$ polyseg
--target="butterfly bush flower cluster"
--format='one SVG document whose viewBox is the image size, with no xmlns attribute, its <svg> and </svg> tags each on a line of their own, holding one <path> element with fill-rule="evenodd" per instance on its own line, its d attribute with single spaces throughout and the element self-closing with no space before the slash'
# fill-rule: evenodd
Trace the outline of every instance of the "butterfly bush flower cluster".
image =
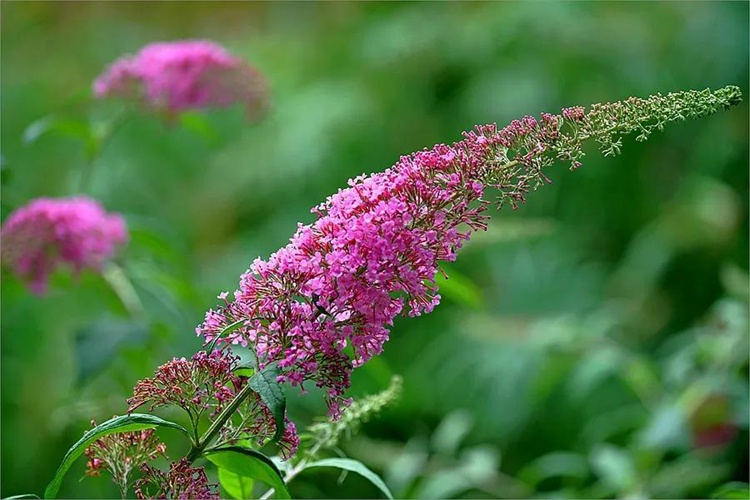
<svg viewBox="0 0 750 500">
<path fill-rule="evenodd" d="M 162 406 L 171 405 L 182 408 L 188 415 L 193 428 L 197 429 L 202 416 L 206 415 L 210 419 L 214 419 L 224 408 L 227 403 L 233 400 L 248 382 L 247 377 L 235 375 L 239 358 L 227 350 L 222 351 L 216 350 L 209 354 L 201 350 L 190 359 L 175 358 L 159 367 L 153 378 L 142 379 L 135 386 L 133 396 L 127 400 L 130 414 L 142 405 L 150 405 L 149 410 Z M 252 437 L 260 446 L 266 443 L 276 433 L 276 425 L 271 412 L 256 393 L 252 394 L 221 429 L 222 442 L 229 444 Z M 299 444 L 295 425 L 287 419 L 284 432 L 278 444 L 283 456 L 288 457 L 294 454 Z"/>
<path fill-rule="evenodd" d="M 282 457 L 289 460 L 300 444 L 295 425 L 284 416 L 283 389 L 269 381 L 301 387 L 312 383 L 323 389 L 332 421 L 311 428 L 312 447 L 303 462 L 322 447 L 335 445 L 342 433 L 355 430 L 356 424 L 397 396 L 401 381 L 395 380 L 388 391 L 352 406 L 342 419 L 343 408 L 352 404 L 345 396 L 353 370 L 381 352 L 397 315 L 417 316 L 430 312 L 441 302 L 435 278 L 442 262 L 452 261 L 473 232 L 487 228 L 488 191 L 496 195 L 499 206 L 524 204 L 527 193 L 550 181 L 545 172 L 556 160 L 569 161 L 571 170 L 580 166 L 585 140 L 594 139 L 606 156 L 619 153 L 622 135 L 636 133 L 639 141 L 668 122 L 708 115 L 740 102 L 739 88 L 726 87 L 718 91 L 689 91 L 582 107 L 564 108 L 559 115 L 544 113 L 538 118 L 527 116 L 501 129 L 494 124 L 477 126 L 452 145 L 441 144 L 401 158 L 393 167 L 381 173 L 360 176 L 312 210 L 316 221 L 300 225 L 288 244 L 265 260 L 256 259 L 242 276 L 235 294 L 221 293 L 221 305 L 207 312 L 203 323 L 195 329 L 209 347 L 187 359 L 174 359 L 158 368 L 154 377 L 139 381 L 128 403 L 130 413 L 140 407 L 178 406 L 187 412 L 192 425 L 192 447 L 186 458 L 171 463 L 167 472 L 152 467 L 146 463 L 165 451 L 148 431 L 103 438 L 86 450 L 90 475 L 107 468 L 116 478 L 124 476 L 114 465 L 140 468 L 144 476 L 134 485 L 137 498 L 218 498 L 215 485 L 209 484 L 204 469 L 190 464 L 208 449 L 217 450 L 227 444 L 262 446 L 277 439 Z M 21 271 L 44 282 L 52 264 L 64 259 L 78 267 L 95 266 L 109 255 L 115 243 L 126 238 L 123 224 L 100 222 L 108 217 L 94 202 L 98 212 L 89 207 L 88 218 L 75 211 L 68 217 L 52 217 L 60 211 L 34 209 L 11 217 L 2 231 L 4 259 L 8 241 L 36 250 Z M 238 371 L 240 359 L 231 352 L 233 344 L 251 349 L 259 376 L 251 381 Z M 115 76 L 128 73 L 130 61 L 110 70 Z M 84 233 L 87 244 L 69 242 L 70 234 Z M 197 436 L 202 418 L 212 422 L 203 436 Z M 69 252 L 67 247 L 85 247 L 89 252 Z M 47 224 L 20 224 L 36 217 Z M 127 472 L 120 487 L 127 492 Z M 104 87 L 118 88 L 105 78 Z M 19 252 L 11 262 L 27 255 Z"/>
<path fill-rule="evenodd" d="M 166 457 L 166 446 L 154 434 L 154 429 L 138 431 L 107 435 L 97 440 L 84 451 L 87 458 L 87 465 L 85 473 L 88 476 L 99 476 L 102 470 L 109 472 L 114 482 L 119 486 L 124 498 L 127 491 L 130 472 L 155 459 L 159 456 Z M 94 421 L 91 425 L 96 426 Z"/>
<path fill-rule="evenodd" d="M 128 235 L 124 220 L 120 215 L 107 213 L 97 201 L 84 197 L 61 199 L 39 198 L 11 213 L 0 231 L 2 243 L 2 260 L 14 270 L 17 275 L 27 282 L 34 293 L 41 294 L 46 292 L 49 275 L 61 264 L 68 264 L 78 274 L 85 268 L 100 270 L 106 261 L 112 257 L 119 246 L 127 241 Z"/>
<path fill-rule="evenodd" d="M 312 224 L 300 226 L 288 245 L 264 260 L 256 259 L 241 278 L 239 288 L 230 300 L 227 293 L 219 296 L 224 303 L 209 312 L 196 332 L 207 340 L 249 346 L 256 354 L 261 368 L 274 361 L 282 371 L 279 380 L 300 387 L 308 380 L 325 389 L 330 413 L 335 419 L 349 401 L 344 396 L 352 370 L 380 352 L 397 315 L 417 316 L 429 312 L 441 301 L 434 279 L 441 261 L 452 261 L 473 230 L 485 229 L 488 203 L 483 196 L 488 187 L 499 193 L 498 204 L 509 202 L 514 208 L 525 201 L 525 194 L 550 180 L 542 171 L 557 160 L 569 161 L 573 169 L 580 165 L 583 141 L 593 137 L 606 155 L 619 153 L 620 136 L 637 131 L 639 141 L 668 121 L 707 115 L 738 103 L 740 92 L 735 86 L 716 91 L 688 91 L 595 105 L 588 112 L 581 107 L 567 108 L 559 115 L 543 113 L 539 119 L 528 116 L 501 129 L 494 124 L 479 126 L 464 135 L 464 139 L 450 146 L 443 144 L 401 158 L 397 164 L 384 172 L 352 179 L 348 186 L 311 211 L 318 217 Z"/>
<path fill-rule="evenodd" d="M 215 42 L 197 40 L 188 40 L 175 42 L 150 44 L 133 56 L 124 56 L 113 63 L 93 84 L 94 95 L 98 98 L 115 97 L 141 101 L 147 108 L 172 114 L 187 110 L 214 107 L 224 107 L 239 103 L 243 104 L 251 117 L 258 117 L 267 107 L 268 95 L 267 84 L 261 73 L 241 59 L 233 56 Z"/>
<path fill-rule="evenodd" d="M 203 467 L 192 467 L 189 461 L 184 458 L 170 464 L 169 470 L 165 472 L 145 464 L 140 467 L 144 477 L 135 482 L 135 493 L 137 499 L 159 499 L 166 498 L 184 500 L 198 499 L 205 500 L 216 500 L 220 498 L 216 484 L 210 484 Z"/>
</svg>

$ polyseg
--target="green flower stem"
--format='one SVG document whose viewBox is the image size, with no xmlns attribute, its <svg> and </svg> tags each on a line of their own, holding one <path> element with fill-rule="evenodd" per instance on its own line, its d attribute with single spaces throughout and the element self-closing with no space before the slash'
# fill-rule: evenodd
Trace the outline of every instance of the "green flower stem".
<svg viewBox="0 0 750 500">
<path fill-rule="evenodd" d="M 96 164 L 104 147 L 117 130 L 122 128 L 129 118 L 128 114 L 123 110 L 115 115 L 110 121 L 96 126 L 91 125 L 89 131 L 89 136 L 86 141 L 85 146 L 85 161 L 81 168 L 79 182 L 79 191 L 82 193 L 90 193 L 93 185 L 94 172 L 96 168 Z"/>
<path fill-rule="evenodd" d="M 109 262 L 106 266 L 102 274 L 103 277 L 117 296 L 130 316 L 134 318 L 143 318 L 145 315 L 144 307 L 132 283 L 122 268 L 113 262 Z"/>
<path fill-rule="evenodd" d="M 213 439 L 223 426 L 233 415 L 240 405 L 247 397 L 253 391 L 248 382 L 229 404 L 223 410 L 200 439 L 191 449 L 186 458 L 191 462 L 195 460 L 203 451 L 206 447 Z"/>
</svg>

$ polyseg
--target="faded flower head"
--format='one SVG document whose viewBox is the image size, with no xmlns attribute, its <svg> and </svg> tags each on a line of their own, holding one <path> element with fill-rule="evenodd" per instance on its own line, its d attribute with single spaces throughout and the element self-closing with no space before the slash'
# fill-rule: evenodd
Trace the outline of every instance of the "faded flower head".
<svg viewBox="0 0 750 500">
<path fill-rule="evenodd" d="M 232 399 L 245 383 L 245 379 L 235 375 L 232 371 L 236 368 L 238 359 L 228 351 L 217 351 L 208 354 L 202 350 L 194 354 L 191 359 L 175 358 L 159 367 L 154 377 L 141 380 L 135 386 L 133 396 L 127 400 L 129 413 L 145 404 L 150 404 L 150 411 L 159 406 L 172 405 L 183 408 L 191 418 L 197 420 L 201 414 L 208 410 L 211 415 L 217 415 L 226 403 Z"/>
<path fill-rule="evenodd" d="M 98 98 L 114 97 L 138 100 L 149 108 L 174 114 L 185 110 L 229 106 L 239 102 L 244 105 L 249 116 L 256 117 L 267 107 L 268 93 L 266 81 L 258 71 L 244 61 L 231 55 L 222 47 L 214 42 L 198 40 L 188 40 L 173 42 L 155 43 L 148 45 L 135 55 L 122 57 L 113 63 L 93 84 L 94 95 Z"/>
<path fill-rule="evenodd" d="M 34 293 L 43 294 L 46 290 L 49 275 L 62 263 L 70 265 L 77 274 L 85 268 L 100 270 L 105 262 L 113 255 L 118 247 L 127 241 L 128 235 L 124 220 L 119 214 L 107 214 L 98 202 L 85 197 L 62 199 L 39 198 L 11 213 L 0 231 L 2 242 L 2 260 L 27 282 Z"/>
<path fill-rule="evenodd" d="M 238 357 L 233 355 L 229 350 L 216 350 L 209 354 L 202 350 L 188 359 L 176 358 L 160 366 L 153 377 L 139 381 L 135 386 L 133 396 L 128 399 L 128 412 L 132 412 L 140 406 L 148 404 L 150 411 L 159 406 L 171 405 L 178 406 L 187 412 L 194 429 L 204 414 L 211 419 L 215 418 L 228 403 L 232 401 L 248 382 L 247 377 L 235 375 L 234 370 L 238 368 Z M 262 446 L 275 435 L 276 427 L 273 415 L 257 394 L 253 392 L 221 429 L 222 443 L 234 443 L 247 439 L 252 439 Z M 287 458 L 295 453 L 299 443 L 294 424 L 287 419 L 285 431 L 278 443 L 283 456 Z"/>
<path fill-rule="evenodd" d="M 144 464 L 160 456 L 166 457 L 166 446 L 154 434 L 154 429 L 120 433 L 107 435 L 97 440 L 86 449 L 87 465 L 85 473 L 88 476 L 99 476 L 102 470 L 109 472 L 113 480 L 123 491 L 127 491 L 129 475 L 132 470 L 140 468 Z M 92 420 L 92 426 L 97 425 Z"/>
<path fill-rule="evenodd" d="M 282 371 L 280 380 L 300 387 L 309 380 L 326 390 L 329 412 L 335 420 L 350 401 L 344 398 L 351 371 L 381 351 L 396 316 L 429 313 L 441 301 L 434 278 L 442 261 L 451 261 L 473 231 L 486 228 L 488 202 L 483 197 L 488 186 L 499 192 L 499 205 L 509 202 L 515 209 L 530 191 L 550 181 L 543 171 L 557 160 L 570 161 L 572 169 L 580 165 L 583 141 L 596 140 L 606 155 L 619 153 L 621 135 L 637 132 L 640 141 L 669 121 L 708 115 L 739 102 L 739 90 L 734 86 L 715 91 L 690 91 L 592 106 L 587 113 L 583 108 L 568 108 L 560 115 L 544 113 L 538 119 L 528 116 L 501 129 L 494 124 L 479 126 L 451 146 L 442 144 L 401 158 L 394 166 L 384 172 L 352 179 L 349 185 L 312 210 L 319 217 L 311 225 L 300 225 L 288 244 L 265 260 L 256 259 L 243 275 L 231 301 L 222 293 L 222 305 L 208 313 L 196 332 L 207 340 L 252 347 L 261 368 L 274 361 Z"/>
<path fill-rule="evenodd" d="M 191 467 L 188 459 L 184 458 L 170 464 L 169 472 L 164 472 L 145 464 L 140 468 L 144 476 L 135 483 L 135 493 L 137 499 L 161 499 L 165 498 L 185 500 L 204 499 L 218 500 L 220 497 L 215 484 L 209 484 L 205 471 L 203 467 Z"/>
</svg>

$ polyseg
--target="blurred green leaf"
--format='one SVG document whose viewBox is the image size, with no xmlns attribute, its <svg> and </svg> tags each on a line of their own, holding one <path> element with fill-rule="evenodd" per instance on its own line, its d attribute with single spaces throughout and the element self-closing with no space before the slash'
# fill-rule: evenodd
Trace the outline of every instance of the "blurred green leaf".
<svg viewBox="0 0 750 500">
<path fill-rule="evenodd" d="M 616 492 L 621 494 L 626 492 L 635 485 L 636 479 L 636 468 L 632 458 L 627 451 L 609 444 L 601 444 L 594 448 L 590 457 L 591 465 L 595 473 L 600 477 L 602 481 Z"/>
<path fill-rule="evenodd" d="M 579 454 L 566 452 L 554 452 L 542 456 L 530 463 L 519 473 L 518 477 L 532 487 L 536 487 L 540 483 L 547 479 L 557 477 L 566 477 L 575 478 L 581 480 L 585 479 L 589 473 L 588 463 L 585 457 Z"/>
<path fill-rule="evenodd" d="M 482 293 L 479 287 L 471 280 L 454 269 L 451 269 L 448 273 L 448 279 L 442 273 L 438 272 L 435 277 L 435 281 L 439 288 L 440 294 L 459 303 L 472 308 L 477 309 L 483 306 L 485 301 Z"/>
<path fill-rule="evenodd" d="M 740 499 L 747 500 L 750 496 L 750 486 L 748 483 L 740 482 L 730 482 L 722 486 L 713 492 L 711 496 L 712 499 Z"/>
<path fill-rule="evenodd" d="M 61 136 L 74 138 L 82 140 L 88 146 L 91 142 L 95 140 L 87 123 L 83 121 L 74 119 L 48 115 L 30 124 L 24 131 L 22 137 L 24 144 L 28 145 L 32 144 L 47 134 L 56 134 Z"/>
<path fill-rule="evenodd" d="M 110 364 L 124 346 L 136 346 L 141 345 L 149 338 L 149 328 L 144 324 L 138 322 L 108 318 L 104 318 L 79 331 L 75 338 L 75 350 L 78 369 L 77 384 L 83 384 Z"/>
<path fill-rule="evenodd" d="M 353 472 L 357 473 L 368 480 L 375 486 L 388 498 L 393 500 L 393 495 L 379 476 L 360 462 L 356 460 L 345 458 L 330 458 L 319 460 L 305 465 L 303 470 L 319 467 L 331 467 Z"/>
<path fill-rule="evenodd" d="M 181 126 L 186 129 L 205 140 L 208 144 L 217 145 L 220 141 L 221 137 L 205 114 L 195 111 L 188 111 L 182 113 L 179 118 Z"/>
<path fill-rule="evenodd" d="M 690 438 L 689 431 L 684 413 L 682 409 L 676 406 L 665 405 L 657 409 L 652 415 L 648 424 L 642 429 L 638 435 L 638 440 L 641 445 L 647 447 L 667 451 L 679 446 L 688 446 Z"/>
<path fill-rule="evenodd" d="M 154 428 L 158 426 L 174 428 L 179 430 L 189 437 L 188 431 L 183 427 L 173 422 L 162 419 L 153 415 L 133 413 L 128 415 L 115 417 L 87 431 L 80 440 L 71 447 L 63 458 L 62 462 L 52 480 L 45 489 L 44 498 L 55 498 L 58 492 L 65 474 L 76 459 L 81 456 L 89 445 L 98 439 L 110 434 L 135 431 Z"/>
<path fill-rule="evenodd" d="M 462 441 L 470 432 L 473 425 L 473 421 L 469 412 L 465 410 L 458 410 L 446 416 L 434 432 L 432 438 L 432 445 L 436 452 L 451 456 L 457 452 Z"/>
<path fill-rule="evenodd" d="M 651 495 L 656 498 L 670 497 L 675 498 L 692 498 L 704 496 L 707 488 L 716 483 L 727 479 L 731 471 L 731 466 L 727 464 L 718 464 L 697 455 L 685 455 L 671 462 L 662 464 L 648 483 L 648 490 Z"/>
<path fill-rule="evenodd" d="M 237 446 L 229 446 L 207 450 L 203 455 L 215 465 L 237 475 L 261 481 L 274 489 L 275 498 L 287 499 L 291 498 L 280 472 L 271 460 L 263 454 L 255 450 Z"/>
</svg>

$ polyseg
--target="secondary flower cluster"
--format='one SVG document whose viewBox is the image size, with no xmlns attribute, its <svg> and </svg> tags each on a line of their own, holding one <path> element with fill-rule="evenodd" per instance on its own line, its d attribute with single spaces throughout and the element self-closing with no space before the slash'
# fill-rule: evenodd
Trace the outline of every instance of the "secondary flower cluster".
<svg viewBox="0 0 750 500">
<path fill-rule="evenodd" d="M 115 97 L 139 100 L 150 109 L 175 113 L 189 109 L 213 107 L 224 107 L 238 103 L 244 104 L 250 116 L 257 116 L 267 107 L 268 93 L 266 81 L 257 70 L 242 60 L 233 56 L 220 46 L 210 41 L 189 40 L 176 42 L 149 44 L 134 56 L 124 56 L 113 63 L 92 85 L 97 98 Z"/>
<path fill-rule="evenodd" d="M 209 483 L 203 467 L 191 467 L 189 461 L 184 458 L 170 464 L 169 472 L 165 472 L 145 464 L 140 468 L 144 476 L 135 483 L 135 493 L 137 499 L 161 499 L 166 498 L 184 500 L 198 499 L 203 500 L 218 500 L 220 497 L 217 491 L 217 485 Z"/>
<path fill-rule="evenodd" d="M 86 268 L 100 270 L 103 265 L 127 239 L 128 235 L 124 221 L 120 215 L 107 213 L 96 201 L 83 197 L 62 199 L 39 198 L 11 213 L 0 231 L 2 242 L 2 259 L 23 279 L 28 282 L 33 292 L 43 294 L 46 290 L 49 276 L 60 263 L 70 264 L 76 273 Z"/>
<path fill-rule="evenodd" d="M 227 403 L 231 401 L 248 382 L 247 377 L 235 375 L 233 371 L 238 368 L 238 358 L 228 350 L 216 350 L 209 354 L 203 351 L 198 352 L 190 359 L 176 358 L 160 366 L 157 370 L 154 377 L 141 380 L 135 386 L 133 396 L 128 399 L 128 413 L 143 405 L 150 404 L 150 411 L 159 406 L 172 405 L 180 407 L 188 413 L 193 429 L 197 427 L 202 416 L 206 415 L 211 419 L 217 416 Z M 254 391 L 246 401 L 221 429 L 221 438 L 218 444 L 231 443 L 246 439 L 252 439 L 260 445 L 264 444 L 277 432 L 273 414 Z M 283 456 L 288 458 L 296 452 L 299 442 L 294 424 L 286 418 L 285 430 L 278 444 Z"/>
<path fill-rule="evenodd" d="M 89 476 L 99 476 L 102 470 L 108 471 L 111 475 L 114 482 L 120 487 L 122 492 L 127 492 L 128 481 L 130 472 L 160 455 L 166 457 L 166 447 L 154 434 L 153 429 L 107 435 L 97 440 L 84 451 L 88 460 L 85 474 Z"/>
<path fill-rule="evenodd" d="M 154 377 L 140 380 L 135 387 L 133 396 L 127 400 L 129 413 L 145 404 L 150 404 L 149 411 L 160 406 L 173 405 L 183 408 L 194 421 L 207 410 L 213 415 L 218 414 L 225 403 L 231 400 L 244 383 L 241 378 L 233 374 L 233 370 L 236 366 L 236 358 L 227 352 L 214 351 L 211 355 L 201 350 L 189 359 L 176 358 L 158 367 Z"/>
<path fill-rule="evenodd" d="M 298 386 L 309 380 L 326 389 L 330 415 L 339 416 L 351 370 L 380 352 L 395 318 L 399 313 L 414 316 L 431 311 L 440 301 L 434 279 L 441 261 L 452 261 L 472 230 L 485 229 L 487 203 L 482 197 L 487 186 L 498 189 L 501 203 L 508 200 L 514 207 L 525 200 L 525 193 L 550 180 L 541 171 L 557 160 L 570 161 L 574 169 L 581 163 L 583 141 L 594 137 L 606 154 L 617 153 L 620 135 L 638 131 L 641 138 L 668 121 L 710 114 L 735 104 L 740 97 L 737 87 L 727 87 L 716 92 L 685 92 L 593 106 L 588 113 L 580 107 L 564 109 L 561 115 L 542 114 L 539 120 L 528 116 L 500 130 L 494 124 L 477 127 L 452 146 L 442 144 L 405 157 L 385 172 L 352 179 L 348 186 L 312 210 L 319 217 L 311 225 L 300 225 L 288 244 L 265 261 L 257 258 L 243 276 L 232 300 L 222 293 L 223 304 L 208 313 L 196 332 L 208 341 L 250 345 L 262 366 L 275 361 L 282 370 L 281 380 Z"/>
</svg>

